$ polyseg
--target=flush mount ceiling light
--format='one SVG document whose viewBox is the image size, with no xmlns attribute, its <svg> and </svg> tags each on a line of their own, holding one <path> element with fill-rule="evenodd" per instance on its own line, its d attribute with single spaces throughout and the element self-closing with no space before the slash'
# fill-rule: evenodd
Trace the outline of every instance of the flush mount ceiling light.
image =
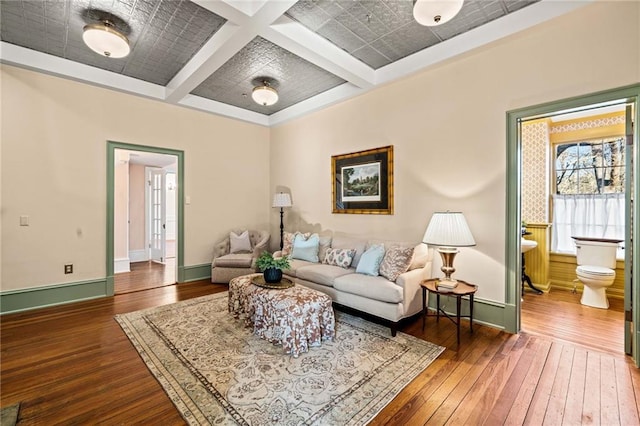
<svg viewBox="0 0 640 426">
<path fill-rule="evenodd" d="M 461 10 L 464 0 L 414 0 L 413 14 L 416 21 L 420 24 L 426 26 L 436 26 L 444 24 L 453 18 Z"/>
<path fill-rule="evenodd" d="M 263 85 L 255 87 L 252 91 L 252 99 L 257 103 L 264 106 L 269 106 L 275 104 L 279 99 L 277 91 L 269 85 L 268 81 L 263 81 Z"/>
<path fill-rule="evenodd" d="M 100 23 L 89 24 L 84 27 L 83 32 L 83 39 L 86 45 L 95 52 L 106 57 L 113 58 L 122 58 L 127 56 L 130 52 L 129 42 L 126 36 L 117 30 L 111 21 L 106 20 Z"/>
</svg>

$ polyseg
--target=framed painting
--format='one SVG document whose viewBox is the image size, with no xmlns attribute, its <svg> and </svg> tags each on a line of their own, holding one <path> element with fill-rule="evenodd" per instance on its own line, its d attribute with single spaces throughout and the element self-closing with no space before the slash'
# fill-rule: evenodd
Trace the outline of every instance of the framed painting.
<svg viewBox="0 0 640 426">
<path fill-rule="evenodd" d="M 332 179 L 332 213 L 361 214 L 393 214 L 393 145 L 385 147 L 334 156 L 331 157 Z"/>
</svg>

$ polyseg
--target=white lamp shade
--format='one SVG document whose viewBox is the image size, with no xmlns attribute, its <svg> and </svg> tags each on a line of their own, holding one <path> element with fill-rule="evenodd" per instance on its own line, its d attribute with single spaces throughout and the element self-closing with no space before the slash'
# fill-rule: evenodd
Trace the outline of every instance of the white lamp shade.
<svg viewBox="0 0 640 426">
<path fill-rule="evenodd" d="M 432 217 L 423 238 L 423 242 L 429 245 L 448 247 L 455 247 L 476 246 L 475 241 L 464 216 L 461 212 L 435 212 Z"/>
<path fill-rule="evenodd" d="M 259 86 L 254 88 L 252 92 L 252 99 L 257 103 L 264 106 L 269 106 L 275 104 L 279 99 L 277 91 L 273 88 L 269 86 L 265 85 L 263 86 Z"/>
<path fill-rule="evenodd" d="M 289 193 L 284 193 L 280 192 L 275 194 L 273 200 L 273 207 L 291 207 L 292 205 L 291 198 Z"/>
<path fill-rule="evenodd" d="M 130 52 L 130 47 L 127 37 L 125 36 L 110 25 L 103 23 L 97 24 L 89 24 L 84 27 L 83 40 L 90 49 L 103 56 L 111 58 L 121 58 L 127 56 Z"/>
<path fill-rule="evenodd" d="M 462 8 L 464 0 L 416 0 L 413 9 L 414 18 L 419 24 L 427 26 L 436 26 L 444 24 L 453 18 Z"/>
</svg>

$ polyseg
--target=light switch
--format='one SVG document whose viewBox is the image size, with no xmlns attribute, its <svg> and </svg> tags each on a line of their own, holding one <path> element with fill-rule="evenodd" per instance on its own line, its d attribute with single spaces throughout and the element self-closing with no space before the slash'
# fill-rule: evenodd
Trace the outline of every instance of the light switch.
<svg viewBox="0 0 640 426">
<path fill-rule="evenodd" d="M 21 215 L 20 218 L 20 226 L 29 226 L 29 216 L 25 215 Z"/>
<path fill-rule="evenodd" d="M 189 196 L 185 196 L 185 203 L 186 205 L 190 205 L 191 201 L 191 197 Z"/>
</svg>

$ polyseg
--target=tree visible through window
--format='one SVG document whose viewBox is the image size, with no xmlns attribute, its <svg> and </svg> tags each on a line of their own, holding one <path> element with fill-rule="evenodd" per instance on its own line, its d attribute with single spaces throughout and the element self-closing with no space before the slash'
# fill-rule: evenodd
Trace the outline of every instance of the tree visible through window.
<svg viewBox="0 0 640 426">
<path fill-rule="evenodd" d="M 611 138 L 609 139 L 574 142 L 556 145 L 555 152 L 556 194 L 592 194 L 625 193 L 625 155 L 624 138 Z"/>
</svg>

